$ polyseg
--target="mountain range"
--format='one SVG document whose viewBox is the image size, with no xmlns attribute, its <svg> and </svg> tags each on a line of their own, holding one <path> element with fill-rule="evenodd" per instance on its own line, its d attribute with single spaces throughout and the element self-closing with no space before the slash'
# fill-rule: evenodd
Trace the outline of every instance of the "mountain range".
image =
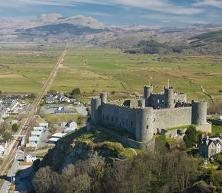
<svg viewBox="0 0 222 193">
<path fill-rule="evenodd" d="M 174 52 L 179 53 L 181 52 L 186 53 L 199 53 L 220 54 L 222 49 L 222 26 L 210 25 L 202 25 L 198 24 L 182 28 L 172 28 L 148 26 L 108 26 L 91 17 L 80 15 L 69 17 L 64 17 L 59 14 L 43 14 L 39 18 L 30 20 L 2 20 L 0 28 L 0 42 L 27 42 L 50 43 L 59 43 L 67 40 L 76 44 L 81 44 L 105 46 L 119 48 L 130 53 L 147 53 L 151 54 L 162 53 L 170 53 Z"/>
</svg>

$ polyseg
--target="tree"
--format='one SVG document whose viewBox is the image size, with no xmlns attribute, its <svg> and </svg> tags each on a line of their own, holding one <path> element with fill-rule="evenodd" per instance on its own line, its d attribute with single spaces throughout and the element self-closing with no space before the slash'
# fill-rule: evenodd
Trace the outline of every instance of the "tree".
<svg viewBox="0 0 222 193">
<path fill-rule="evenodd" d="M 84 122 L 85 118 L 82 116 L 78 116 L 77 120 L 77 124 L 80 125 L 82 125 Z"/>
<path fill-rule="evenodd" d="M 36 97 L 37 96 L 33 93 L 31 93 L 29 97 L 31 99 L 35 99 Z"/>
<path fill-rule="evenodd" d="M 188 148 L 194 147 L 192 146 L 196 144 L 199 142 L 200 132 L 198 132 L 194 126 L 190 126 L 192 127 L 189 127 L 185 133 L 185 135 L 183 139 L 187 147 Z"/>
<path fill-rule="evenodd" d="M 12 140 L 13 137 L 12 137 L 11 133 L 7 132 L 4 132 L 2 135 L 3 141 L 6 142 Z"/>
<path fill-rule="evenodd" d="M 12 130 L 14 133 L 18 131 L 19 128 L 17 124 L 13 124 L 12 126 Z"/>
<path fill-rule="evenodd" d="M 74 98 L 79 99 L 81 95 L 81 90 L 78 88 L 76 88 L 72 90 L 70 94 L 72 98 Z"/>
</svg>

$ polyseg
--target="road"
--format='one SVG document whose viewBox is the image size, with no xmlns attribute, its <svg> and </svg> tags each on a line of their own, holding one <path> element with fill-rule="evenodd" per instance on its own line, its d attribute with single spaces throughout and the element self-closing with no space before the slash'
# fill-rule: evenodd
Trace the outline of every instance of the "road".
<svg viewBox="0 0 222 193">
<path fill-rule="evenodd" d="M 30 130 L 30 125 L 33 121 L 36 114 L 37 114 L 38 108 L 41 102 L 42 98 L 46 95 L 50 88 L 50 87 L 55 79 L 56 76 L 59 69 L 63 63 L 65 55 L 66 55 L 67 49 L 65 49 L 62 53 L 57 62 L 53 67 L 47 79 L 44 83 L 40 92 L 36 98 L 34 100 L 32 104 L 31 110 L 29 112 L 26 119 L 25 119 L 21 125 L 21 129 L 19 133 L 17 138 L 13 141 L 13 145 L 10 147 L 12 147 L 8 154 L 4 159 L 2 164 L 0 167 L 0 176 L 6 175 L 15 158 L 17 148 L 20 142 L 19 141 L 19 136 L 24 135 L 26 139 L 27 138 L 29 134 Z"/>
</svg>

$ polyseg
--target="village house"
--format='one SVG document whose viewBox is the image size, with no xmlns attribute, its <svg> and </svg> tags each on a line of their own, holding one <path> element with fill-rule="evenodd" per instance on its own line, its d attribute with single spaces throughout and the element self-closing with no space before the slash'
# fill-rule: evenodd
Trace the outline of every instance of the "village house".
<svg viewBox="0 0 222 193">
<path fill-rule="evenodd" d="M 69 133 L 76 130 L 77 128 L 77 123 L 73 121 L 68 121 L 70 122 L 63 122 L 61 125 L 61 126 L 64 130 L 64 133 Z"/>
<path fill-rule="evenodd" d="M 207 137 L 203 137 L 200 142 L 199 147 L 199 153 L 201 157 L 209 159 L 210 158 L 213 156 L 222 152 L 222 138 L 218 137 L 213 138 L 209 138 L 207 135 Z"/>
</svg>

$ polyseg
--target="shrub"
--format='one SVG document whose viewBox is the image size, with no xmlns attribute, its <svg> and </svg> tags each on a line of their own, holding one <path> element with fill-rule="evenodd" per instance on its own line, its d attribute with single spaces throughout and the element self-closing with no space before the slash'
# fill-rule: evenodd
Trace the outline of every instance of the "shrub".
<svg viewBox="0 0 222 193">
<path fill-rule="evenodd" d="M 13 132 L 17 132 L 19 128 L 17 124 L 13 124 L 12 126 L 12 130 Z"/>
<path fill-rule="evenodd" d="M 194 147 L 192 146 L 196 144 L 199 142 L 200 133 L 198 132 L 194 126 L 190 126 L 185 133 L 184 139 L 183 137 L 185 143 L 187 147 L 188 148 Z"/>
</svg>

